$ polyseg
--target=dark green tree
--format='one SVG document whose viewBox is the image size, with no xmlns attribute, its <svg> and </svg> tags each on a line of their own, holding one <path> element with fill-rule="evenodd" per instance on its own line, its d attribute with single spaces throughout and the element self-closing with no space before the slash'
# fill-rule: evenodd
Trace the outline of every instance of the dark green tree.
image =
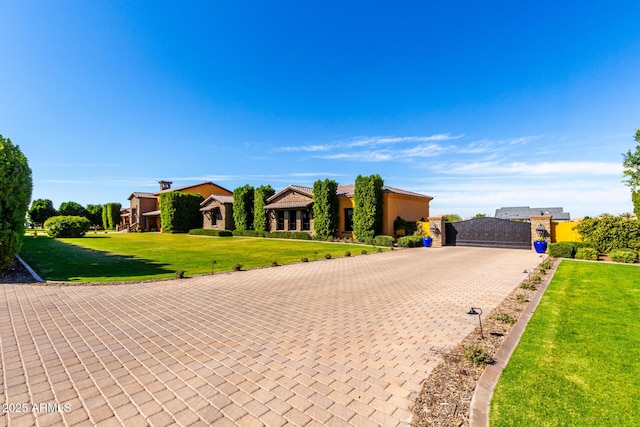
<svg viewBox="0 0 640 427">
<path fill-rule="evenodd" d="M 59 206 L 58 213 L 61 216 L 81 216 L 87 218 L 88 214 L 87 210 L 83 206 L 76 202 L 72 201 L 64 202 Z"/>
<path fill-rule="evenodd" d="M 14 263 L 14 258 L 20 252 L 24 230 L 25 216 L 30 204 L 32 191 L 32 173 L 25 155 L 20 151 L 19 146 L 14 146 L 10 139 L 0 135 L 0 270 L 5 269 Z"/>
<path fill-rule="evenodd" d="M 338 184 L 335 180 L 326 179 L 316 181 L 313 186 L 314 233 L 320 239 L 326 240 L 334 237 L 336 233 L 338 225 L 338 205 L 337 190 Z"/>
<path fill-rule="evenodd" d="M 91 204 L 87 204 L 86 209 L 88 214 L 87 218 L 91 223 L 91 225 L 95 227 L 103 224 L 102 218 L 102 214 L 103 206 L 99 204 L 97 205 Z"/>
<path fill-rule="evenodd" d="M 120 222 L 120 217 L 121 203 L 106 203 L 102 208 L 102 224 L 104 228 L 110 230 L 115 229 Z"/>
<path fill-rule="evenodd" d="M 253 209 L 254 213 L 254 229 L 260 231 L 268 231 L 268 224 L 267 213 L 264 208 L 266 204 L 267 199 L 275 194 L 275 190 L 269 185 L 264 185 L 255 189 L 254 196 L 254 205 Z"/>
<path fill-rule="evenodd" d="M 446 222 L 454 222 L 461 221 L 462 219 L 462 217 L 460 215 L 456 214 L 445 214 L 444 217 Z"/>
<path fill-rule="evenodd" d="M 628 152 L 623 154 L 623 164 L 624 168 L 623 173 L 623 181 L 631 190 L 635 216 L 640 220 L 640 129 L 636 129 L 636 132 L 634 138 L 637 144 L 634 151 L 629 150 Z"/>
<path fill-rule="evenodd" d="M 254 206 L 254 188 L 248 184 L 234 189 L 233 196 L 233 216 L 236 230 L 251 230 L 253 226 L 253 220 L 254 214 L 253 210 Z"/>
<path fill-rule="evenodd" d="M 359 175 L 356 179 L 354 193 L 353 230 L 355 237 L 360 241 L 371 239 L 376 235 L 380 234 L 382 230 L 383 206 L 383 187 L 384 183 L 380 175 L 375 174 L 368 176 L 363 176 Z"/>
<path fill-rule="evenodd" d="M 48 199 L 38 199 L 33 201 L 31 207 L 28 212 L 30 220 L 33 224 L 37 226 L 42 227 L 45 221 L 49 218 L 57 215 L 57 212 L 53 205 L 52 201 Z"/>
</svg>

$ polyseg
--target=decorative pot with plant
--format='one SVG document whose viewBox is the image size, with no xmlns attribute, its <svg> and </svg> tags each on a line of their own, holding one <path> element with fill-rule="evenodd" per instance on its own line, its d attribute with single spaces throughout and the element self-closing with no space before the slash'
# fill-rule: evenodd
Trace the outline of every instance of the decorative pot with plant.
<svg viewBox="0 0 640 427">
<path fill-rule="evenodd" d="M 422 238 L 423 246 L 426 247 L 431 247 L 432 243 L 432 237 L 430 237 L 429 233 L 425 232 L 421 222 L 417 222 L 416 225 L 417 225 L 416 232 L 413 234 Z"/>
<path fill-rule="evenodd" d="M 545 253 L 547 248 L 547 242 L 544 237 L 539 237 L 533 242 L 534 244 L 534 248 L 537 253 Z"/>
</svg>

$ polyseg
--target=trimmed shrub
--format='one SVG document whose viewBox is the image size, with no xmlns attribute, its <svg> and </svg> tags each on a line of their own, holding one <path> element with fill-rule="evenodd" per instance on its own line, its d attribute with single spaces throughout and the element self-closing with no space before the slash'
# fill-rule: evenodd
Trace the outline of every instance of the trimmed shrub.
<svg viewBox="0 0 640 427">
<path fill-rule="evenodd" d="M 241 271 L 242 269 L 242 264 L 236 263 L 238 264 L 236 264 L 231 268 L 235 271 Z"/>
<path fill-rule="evenodd" d="M 344 256 L 347 257 L 351 257 L 351 253 L 350 251 L 346 251 Z"/>
<path fill-rule="evenodd" d="M 265 237 L 270 238 L 296 239 L 301 240 L 310 240 L 312 239 L 310 234 L 306 232 L 294 232 L 278 231 L 274 231 L 276 232 L 266 233 Z"/>
<path fill-rule="evenodd" d="M 323 257 L 328 260 L 332 258 L 332 255 L 328 253 Z"/>
<path fill-rule="evenodd" d="M 557 243 L 552 243 L 548 245 L 548 252 L 550 256 L 557 258 L 574 258 L 576 250 L 573 242 L 559 242 Z"/>
<path fill-rule="evenodd" d="M 637 260 L 638 256 L 637 252 L 631 249 L 627 248 L 618 249 L 614 250 L 609 253 L 609 257 L 615 262 L 628 263 L 633 263 Z"/>
<path fill-rule="evenodd" d="M 577 250 L 575 256 L 576 259 L 589 260 L 598 260 L 598 253 L 595 249 L 588 247 L 583 247 L 578 249 Z"/>
<path fill-rule="evenodd" d="M 106 203 L 102 208 L 102 220 L 103 228 L 110 230 L 115 229 L 120 222 L 120 217 L 121 203 Z"/>
<path fill-rule="evenodd" d="M 355 236 L 359 241 L 363 241 L 367 238 L 372 238 L 382 231 L 383 199 L 383 179 L 378 175 L 363 176 L 358 175 L 355 182 L 354 194 L 353 227 L 353 232 Z"/>
<path fill-rule="evenodd" d="M 203 222 L 203 218 L 200 210 L 200 203 L 205 199 L 199 194 L 182 193 L 177 191 L 160 194 L 160 204 L 162 229 L 163 233 L 187 233 L 189 230 L 202 228 Z"/>
<path fill-rule="evenodd" d="M 14 257 L 20 252 L 24 230 L 25 215 L 28 209 L 32 192 L 32 174 L 26 157 L 20 150 L 18 146 L 14 146 L 10 139 L 0 135 L 0 270 L 7 268 L 14 262 Z"/>
<path fill-rule="evenodd" d="M 267 237 L 268 233 L 268 232 L 256 230 L 239 230 L 237 229 L 232 231 L 233 236 L 250 237 Z"/>
<path fill-rule="evenodd" d="M 309 262 L 308 258 L 307 257 L 303 257 L 302 259 L 301 257 L 301 262 L 305 263 Z"/>
<path fill-rule="evenodd" d="M 193 235 L 215 236 L 216 237 L 229 237 L 234 236 L 232 232 L 228 230 L 206 229 L 191 229 L 193 230 L 189 230 L 188 234 Z"/>
<path fill-rule="evenodd" d="M 400 237 L 397 242 L 399 247 L 419 247 L 423 246 L 422 239 L 421 237 L 417 236 L 403 236 L 405 237 Z"/>
<path fill-rule="evenodd" d="M 379 235 L 374 237 L 373 241 L 374 245 L 379 246 L 381 246 L 392 247 L 395 241 L 394 237 L 392 236 L 383 235 Z"/>
<path fill-rule="evenodd" d="M 45 220 L 44 227 L 49 236 L 57 238 L 72 237 L 83 237 L 90 228 L 91 223 L 87 218 L 78 216 L 55 216 Z"/>
<path fill-rule="evenodd" d="M 328 239 L 332 239 L 335 234 L 338 227 L 338 203 L 337 190 L 338 184 L 335 180 L 325 179 L 324 181 L 320 180 L 315 181 L 313 187 L 314 232 L 317 237 L 322 240 Z"/>
</svg>

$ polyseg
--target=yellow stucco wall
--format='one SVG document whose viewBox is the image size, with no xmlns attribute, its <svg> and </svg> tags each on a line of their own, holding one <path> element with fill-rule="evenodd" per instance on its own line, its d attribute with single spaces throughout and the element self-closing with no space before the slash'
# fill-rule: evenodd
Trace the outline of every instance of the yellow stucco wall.
<svg viewBox="0 0 640 427">
<path fill-rule="evenodd" d="M 576 228 L 578 222 L 551 222 L 551 242 L 571 242 L 582 241 L 581 237 Z"/>
<path fill-rule="evenodd" d="M 383 196 L 383 220 L 382 235 L 394 235 L 394 222 L 398 216 L 407 221 L 415 221 L 426 220 L 429 216 L 429 205 L 430 199 L 426 198 L 413 197 L 394 193 L 385 193 Z"/>
<path fill-rule="evenodd" d="M 345 231 L 345 209 L 354 207 L 353 197 L 342 196 L 338 196 L 338 228 L 337 233 L 338 237 L 352 237 L 353 233 L 350 231 Z"/>
</svg>

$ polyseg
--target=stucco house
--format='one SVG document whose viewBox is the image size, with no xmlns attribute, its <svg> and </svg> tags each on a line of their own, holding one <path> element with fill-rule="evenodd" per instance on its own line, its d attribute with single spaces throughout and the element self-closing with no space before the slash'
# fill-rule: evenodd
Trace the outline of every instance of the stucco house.
<svg viewBox="0 0 640 427">
<path fill-rule="evenodd" d="M 203 214 L 203 228 L 208 229 L 231 230 L 235 229 L 233 214 L 233 196 L 225 195 L 209 195 L 201 204 L 200 210 Z"/>
<path fill-rule="evenodd" d="M 136 231 L 139 229 L 146 231 L 161 230 L 160 211 L 159 198 L 162 193 L 177 191 L 187 193 L 202 195 L 205 199 L 214 194 L 222 196 L 233 196 L 231 191 L 212 182 L 204 182 L 195 184 L 172 188 L 172 182 L 168 181 L 159 181 L 160 186 L 160 190 L 154 193 L 142 192 L 133 192 L 128 199 L 130 201 L 129 216 L 129 231 Z"/>
<path fill-rule="evenodd" d="M 269 227 L 271 231 L 296 231 L 313 232 L 313 188 L 295 185 L 290 185 L 268 199 L 265 208 L 268 212 Z M 384 185 L 383 190 L 383 219 L 382 234 L 389 235 L 394 235 L 394 221 L 398 216 L 408 221 L 426 220 L 429 216 L 429 204 L 433 197 Z M 337 187 L 339 221 L 337 237 L 353 237 L 354 184 L 342 185 Z"/>
</svg>

